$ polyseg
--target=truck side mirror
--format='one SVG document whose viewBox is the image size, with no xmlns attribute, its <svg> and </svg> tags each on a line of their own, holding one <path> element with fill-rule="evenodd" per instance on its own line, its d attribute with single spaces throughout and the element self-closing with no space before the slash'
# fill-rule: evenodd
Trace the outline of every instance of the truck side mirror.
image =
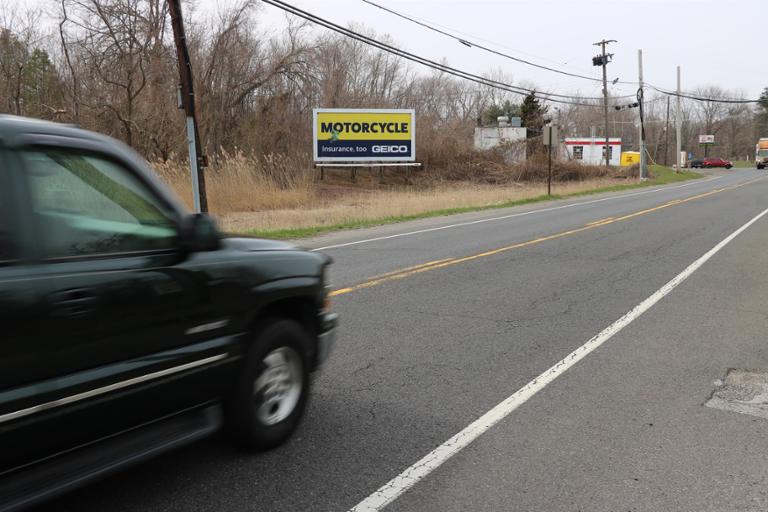
<svg viewBox="0 0 768 512">
<path fill-rule="evenodd" d="M 205 214 L 192 214 L 183 218 L 181 225 L 180 240 L 182 249 L 188 252 L 211 251 L 219 249 L 221 245 L 221 235 L 213 218 Z"/>
</svg>

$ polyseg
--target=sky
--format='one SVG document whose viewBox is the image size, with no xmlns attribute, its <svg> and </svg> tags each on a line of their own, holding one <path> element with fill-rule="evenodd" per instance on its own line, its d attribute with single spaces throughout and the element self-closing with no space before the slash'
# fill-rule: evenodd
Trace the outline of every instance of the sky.
<svg viewBox="0 0 768 512">
<path fill-rule="evenodd" d="M 602 39 L 616 39 L 608 48 L 615 56 L 608 68 L 608 78 L 636 82 L 638 78 L 638 49 L 643 49 L 645 82 L 669 89 L 676 88 L 676 65 L 682 66 L 682 89 L 690 92 L 701 86 L 714 85 L 740 92 L 750 99 L 757 98 L 768 83 L 768 74 L 762 61 L 766 53 L 766 32 L 762 26 L 767 0 L 372 0 L 377 3 L 455 33 L 463 38 L 514 56 L 574 73 L 601 78 L 601 68 L 592 66 L 591 57 L 600 51 L 592 44 Z M 534 85 L 542 91 L 600 97 L 602 86 L 600 82 L 573 78 L 528 66 L 472 48 L 378 9 L 359 0 L 284 0 L 293 5 L 342 25 L 363 24 L 381 34 L 389 34 L 401 48 L 433 60 L 445 59 L 449 65 L 477 74 L 501 71 L 518 85 Z M 274 35 L 281 32 L 287 23 L 284 11 L 258 1 L 256 17 L 260 29 Z M 219 9 L 239 0 L 190 0 L 196 4 L 197 15 L 214 16 Z M 13 10 L 34 5 L 51 8 L 58 3 L 54 0 L 0 0 L 0 4 Z M 637 86 L 617 84 L 609 87 L 612 94 L 634 94 Z M 414 69 L 428 70 L 413 63 Z"/>
<path fill-rule="evenodd" d="M 682 90 L 694 90 L 697 86 L 715 85 L 742 92 L 749 98 L 757 98 L 768 82 L 768 75 L 762 62 L 766 51 L 765 29 L 759 25 L 767 0 L 389 0 L 372 1 L 434 25 L 445 27 L 467 39 L 514 56 L 571 72 L 601 78 L 601 68 L 592 66 L 591 58 L 599 51 L 592 43 L 605 38 L 618 40 L 608 47 L 615 56 L 608 70 L 609 80 L 638 81 L 638 48 L 643 50 L 645 81 L 670 90 L 676 88 L 676 65 L 682 66 Z M 601 83 L 561 75 L 527 66 L 459 43 L 380 10 L 359 0 L 285 0 L 293 5 L 342 25 L 361 23 L 381 33 L 389 34 L 405 50 L 435 60 L 446 59 L 449 65 L 478 74 L 501 70 L 517 83 L 532 83 L 547 91 L 600 96 Z M 286 25 L 285 13 L 272 6 L 262 3 L 256 15 L 261 28 L 276 34 Z M 197 0 L 199 10 L 215 13 L 222 0 Z M 633 94 L 636 88 L 629 84 L 610 87 L 614 94 Z"/>
</svg>

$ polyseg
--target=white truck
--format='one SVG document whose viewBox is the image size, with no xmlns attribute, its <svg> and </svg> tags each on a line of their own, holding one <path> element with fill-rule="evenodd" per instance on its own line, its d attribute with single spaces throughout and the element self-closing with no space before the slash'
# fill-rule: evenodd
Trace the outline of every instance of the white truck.
<svg viewBox="0 0 768 512">
<path fill-rule="evenodd" d="M 755 162 L 757 169 L 764 169 L 768 164 L 768 138 L 760 138 L 756 146 Z"/>
</svg>

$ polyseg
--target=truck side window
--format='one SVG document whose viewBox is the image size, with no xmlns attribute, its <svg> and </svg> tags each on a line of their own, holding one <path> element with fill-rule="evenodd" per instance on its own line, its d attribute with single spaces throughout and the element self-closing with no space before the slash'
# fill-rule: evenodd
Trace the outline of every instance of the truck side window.
<svg viewBox="0 0 768 512">
<path fill-rule="evenodd" d="M 22 152 L 29 183 L 33 209 L 43 230 L 42 239 L 48 256 L 52 258 L 118 254 L 164 250 L 176 247 L 178 232 L 173 213 L 157 199 L 151 191 L 128 170 L 109 159 L 91 154 L 50 148 L 43 148 Z"/>
</svg>

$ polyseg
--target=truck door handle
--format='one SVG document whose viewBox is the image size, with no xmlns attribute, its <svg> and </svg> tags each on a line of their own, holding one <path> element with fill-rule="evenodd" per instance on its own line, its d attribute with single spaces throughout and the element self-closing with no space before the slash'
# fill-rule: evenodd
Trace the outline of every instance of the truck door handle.
<svg viewBox="0 0 768 512">
<path fill-rule="evenodd" d="M 53 312 L 56 316 L 74 318 L 79 318 L 87 316 L 94 311 L 97 301 L 97 297 L 93 291 L 89 289 L 78 288 L 80 289 L 72 289 L 56 293 L 52 296 Z"/>
</svg>

